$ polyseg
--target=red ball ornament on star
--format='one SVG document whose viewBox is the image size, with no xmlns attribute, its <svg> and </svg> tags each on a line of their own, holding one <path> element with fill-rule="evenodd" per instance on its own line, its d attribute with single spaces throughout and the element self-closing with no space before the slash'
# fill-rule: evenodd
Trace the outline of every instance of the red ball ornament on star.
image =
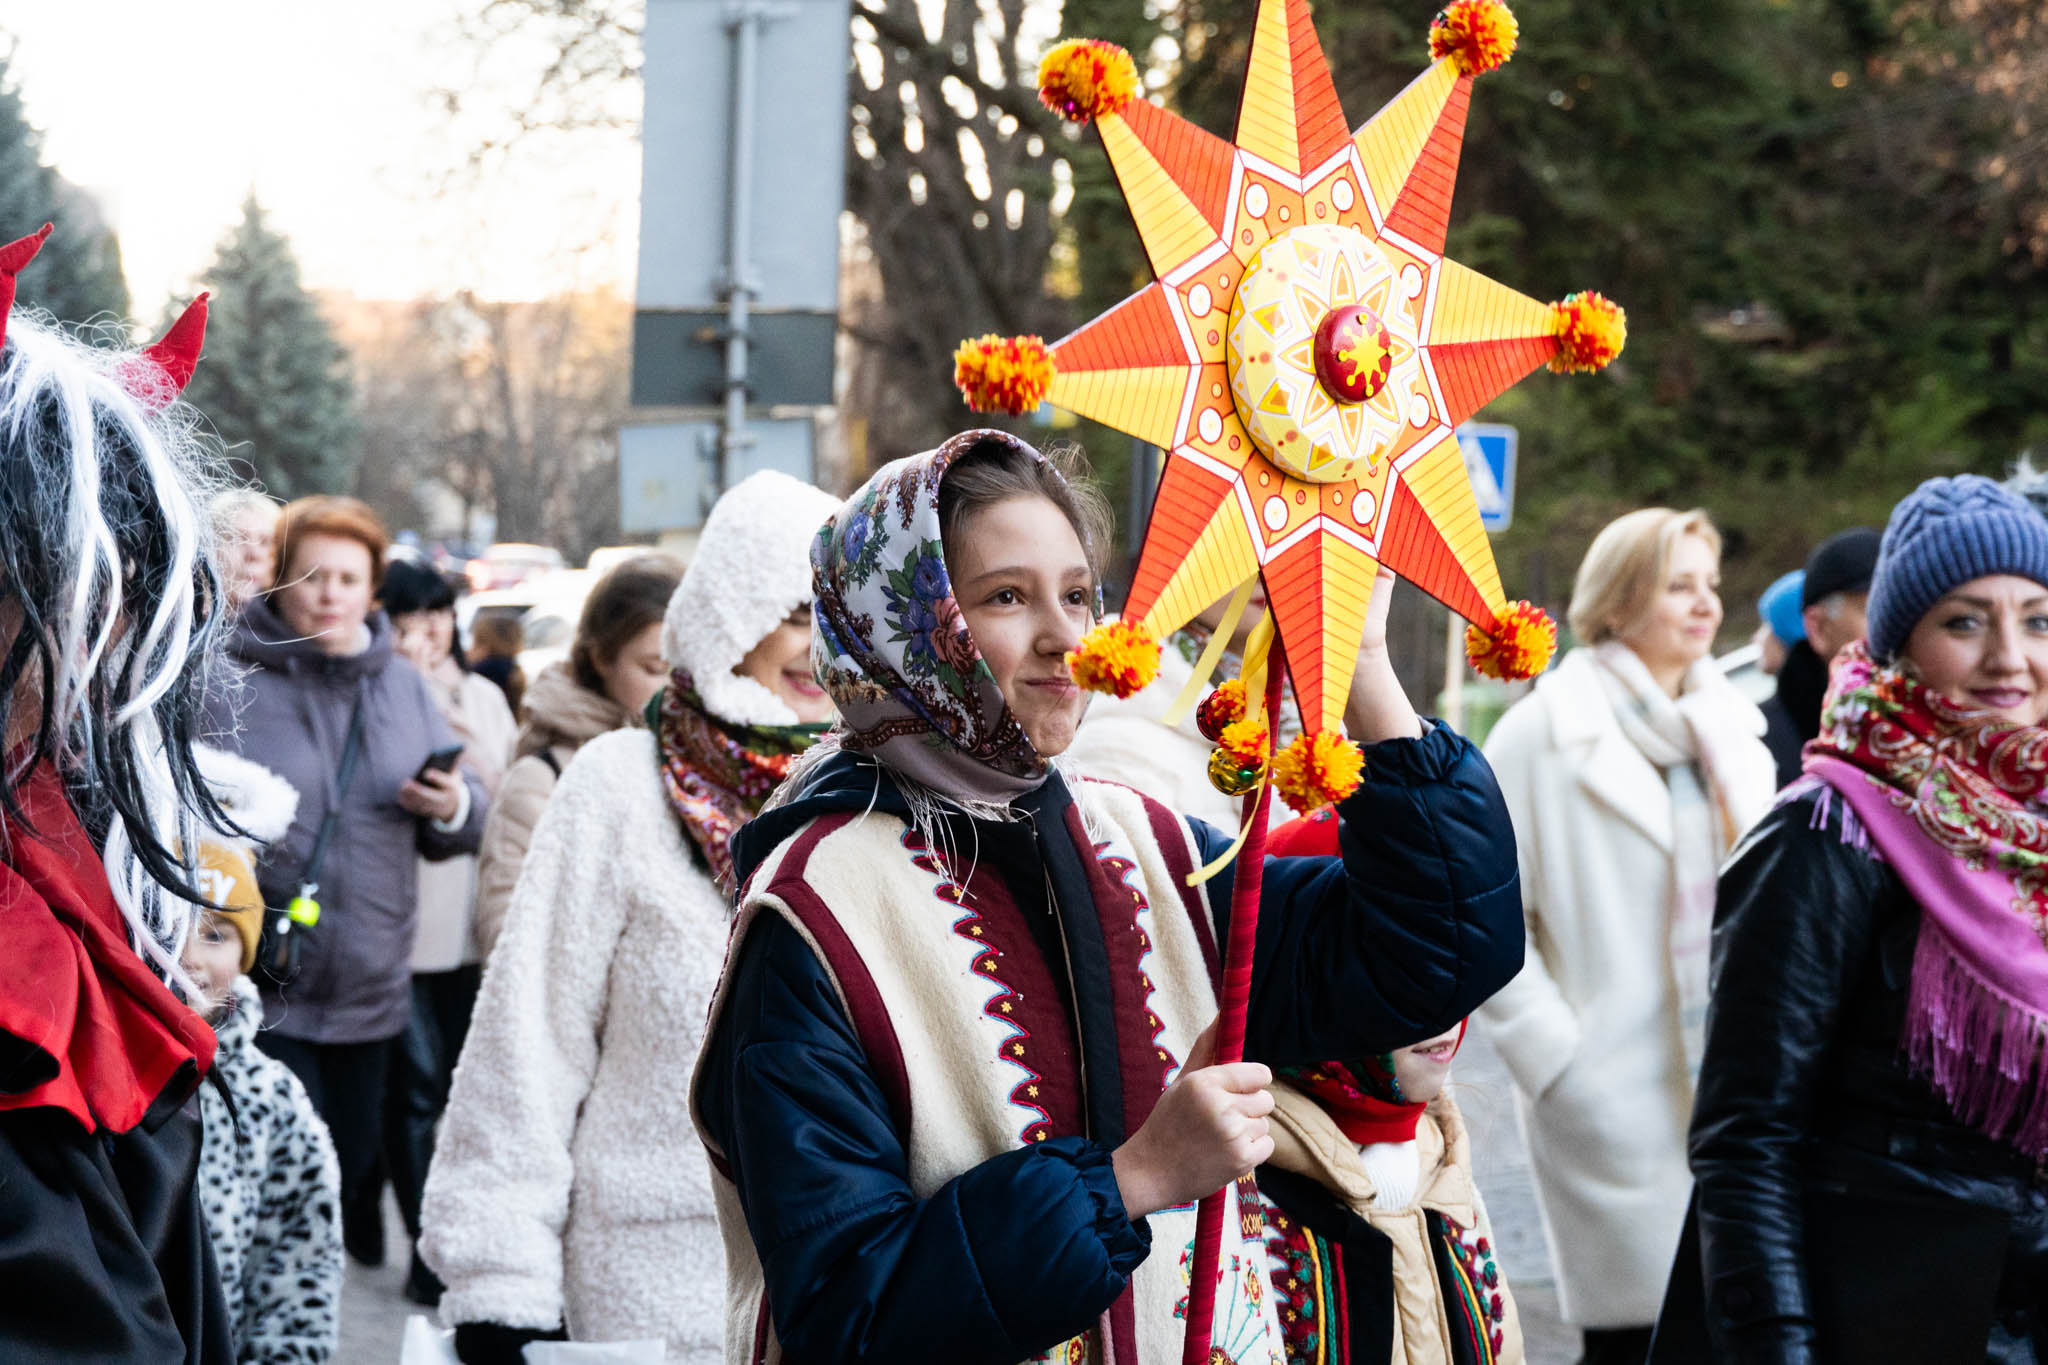
<svg viewBox="0 0 2048 1365">
<path fill-rule="evenodd" d="M 1356 303 L 1333 308 L 1321 321 L 1315 333 L 1313 351 L 1314 366 L 1320 386 L 1338 403 L 1360 403 L 1372 399 L 1384 386 L 1390 376 L 1392 356 L 1391 337 L 1385 324 L 1371 309 Z"/>
</svg>

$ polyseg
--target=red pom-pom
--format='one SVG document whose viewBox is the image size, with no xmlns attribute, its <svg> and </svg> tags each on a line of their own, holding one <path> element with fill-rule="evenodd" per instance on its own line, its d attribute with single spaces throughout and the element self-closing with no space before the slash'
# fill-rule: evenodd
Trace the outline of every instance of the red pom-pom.
<svg viewBox="0 0 2048 1365">
<path fill-rule="evenodd" d="M 1557 641 L 1556 625 L 1546 612 L 1525 601 L 1515 601 L 1496 613 L 1494 625 L 1490 632 L 1475 624 L 1468 627 L 1466 646 L 1468 660 L 1481 675 L 1504 681 L 1517 681 L 1535 677 L 1546 669 L 1554 654 Z"/>
<path fill-rule="evenodd" d="M 1275 790 L 1295 811 L 1305 814 L 1343 799 L 1357 789 L 1365 763 L 1360 748 L 1337 732 L 1321 731 L 1303 735 L 1280 752 L 1272 761 Z"/>
<path fill-rule="evenodd" d="M 1247 709 L 1246 687 L 1241 679 L 1230 679 L 1217 687 L 1199 704 L 1196 715 L 1198 730 L 1212 742 L 1220 742 L 1225 729 L 1243 718 Z"/>
<path fill-rule="evenodd" d="M 1087 632 L 1078 648 L 1067 653 L 1066 662 L 1073 679 L 1084 689 L 1126 698 L 1148 686 L 1157 675 L 1161 654 L 1160 642 L 1142 623 L 1118 620 L 1103 623 Z"/>
</svg>

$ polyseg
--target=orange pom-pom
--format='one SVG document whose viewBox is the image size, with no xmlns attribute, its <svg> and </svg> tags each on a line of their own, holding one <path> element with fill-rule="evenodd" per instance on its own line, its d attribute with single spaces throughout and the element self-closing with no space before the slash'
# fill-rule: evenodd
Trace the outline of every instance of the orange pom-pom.
<svg viewBox="0 0 2048 1365">
<path fill-rule="evenodd" d="M 1276 756 L 1272 764 L 1275 789 L 1291 808 L 1304 814 L 1344 799 L 1358 787 L 1365 759 L 1358 746 L 1334 731 L 1319 731 L 1299 737 Z"/>
<path fill-rule="evenodd" d="M 1535 677 L 1546 669 L 1557 647 L 1556 625 L 1545 611 L 1525 601 L 1515 601 L 1496 614 L 1493 630 L 1488 631 L 1475 624 L 1467 627 L 1466 650 L 1468 661 L 1482 675 L 1504 681 L 1516 681 Z"/>
<path fill-rule="evenodd" d="M 1114 43 L 1098 40 L 1074 40 L 1057 44 L 1043 57 L 1039 72 L 1039 93 L 1042 104 L 1071 122 L 1083 122 L 1122 110 L 1137 94 L 1139 87 L 1138 71 L 1129 52 Z"/>
<path fill-rule="evenodd" d="M 1270 744 L 1270 732 L 1264 717 L 1247 717 L 1225 726 L 1218 740 L 1218 748 L 1241 767 L 1263 767 L 1267 761 Z"/>
<path fill-rule="evenodd" d="M 1626 315 L 1621 307 L 1595 291 L 1581 291 L 1552 305 L 1553 330 L 1560 343 L 1559 353 L 1549 361 L 1549 369 L 1559 373 L 1585 373 L 1602 369 L 1619 355 L 1626 342 Z"/>
<path fill-rule="evenodd" d="M 1514 53 L 1518 35 L 1518 22 L 1502 0 L 1453 0 L 1433 20 L 1430 30 L 1430 50 L 1433 58 L 1450 60 L 1461 75 L 1474 76 L 1490 72 L 1505 63 Z"/>
<path fill-rule="evenodd" d="M 1073 678 L 1084 689 L 1127 698 L 1150 684 L 1158 673 L 1162 645 L 1144 625 L 1120 620 L 1103 623 L 1087 633 L 1078 648 L 1069 652 L 1066 661 Z"/>
<path fill-rule="evenodd" d="M 1041 405 L 1057 370 L 1052 355 L 1042 339 L 1034 335 L 1005 338 L 990 334 L 962 342 L 955 352 L 955 382 L 970 409 L 982 413 L 999 412 L 1022 416 Z"/>
<path fill-rule="evenodd" d="M 1219 742 L 1225 729 L 1245 716 L 1247 709 L 1246 684 L 1240 679 L 1231 679 L 1219 685 L 1197 707 L 1197 726 L 1201 733 L 1212 742 Z"/>
</svg>

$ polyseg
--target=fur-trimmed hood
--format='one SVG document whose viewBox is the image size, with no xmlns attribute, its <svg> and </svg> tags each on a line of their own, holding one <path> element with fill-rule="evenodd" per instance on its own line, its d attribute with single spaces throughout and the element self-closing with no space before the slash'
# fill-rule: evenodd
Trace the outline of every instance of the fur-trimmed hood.
<svg viewBox="0 0 2048 1365">
<path fill-rule="evenodd" d="M 194 755 L 201 775 L 214 798 L 245 837 L 229 836 L 230 841 L 242 845 L 252 854 L 282 837 L 290 828 L 299 807 L 299 793 L 286 779 L 255 761 L 209 745 L 194 744 Z"/>
<path fill-rule="evenodd" d="M 812 485 L 777 471 L 764 470 L 747 477 L 720 498 L 710 513 L 691 561 L 667 608 L 662 639 L 663 656 L 673 666 L 689 673 L 707 710 L 722 721 L 740 725 L 778 726 L 799 723 L 796 714 L 766 686 L 732 672 L 745 656 L 795 609 L 810 602 L 813 596 L 809 549 L 818 528 L 839 508 L 838 500 Z"/>
</svg>

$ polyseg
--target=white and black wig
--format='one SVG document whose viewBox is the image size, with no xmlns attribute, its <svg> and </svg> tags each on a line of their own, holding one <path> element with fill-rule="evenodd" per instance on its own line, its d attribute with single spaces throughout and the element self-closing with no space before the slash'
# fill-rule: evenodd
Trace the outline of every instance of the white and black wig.
<svg viewBox="0 0 2048 1365">
<path fill-rule="evenodd" d="M 90 346 L 37 313 L 16 309 L 6 316 L 0 359 L 0 702 L 0 731 L 9 741 L 0 795 L 10 822 L 23 823 L 16 793 L 35 764 L 53 762 L 102 857 L 137 950 L 169 981 L 184 982 L 177 964 L 197 893 L 181 858 L 198 821 L 219 829 L 225 820 L 202 783 L 192 752 L 193 733 L 224 599 L 211 559 L 212 530 L 202 508 L 218 482 L 213 443 L 200 435 L 198 414 L 174 398 L 184 376 L 166 372 L 154 351 Z"/>
</svg>

